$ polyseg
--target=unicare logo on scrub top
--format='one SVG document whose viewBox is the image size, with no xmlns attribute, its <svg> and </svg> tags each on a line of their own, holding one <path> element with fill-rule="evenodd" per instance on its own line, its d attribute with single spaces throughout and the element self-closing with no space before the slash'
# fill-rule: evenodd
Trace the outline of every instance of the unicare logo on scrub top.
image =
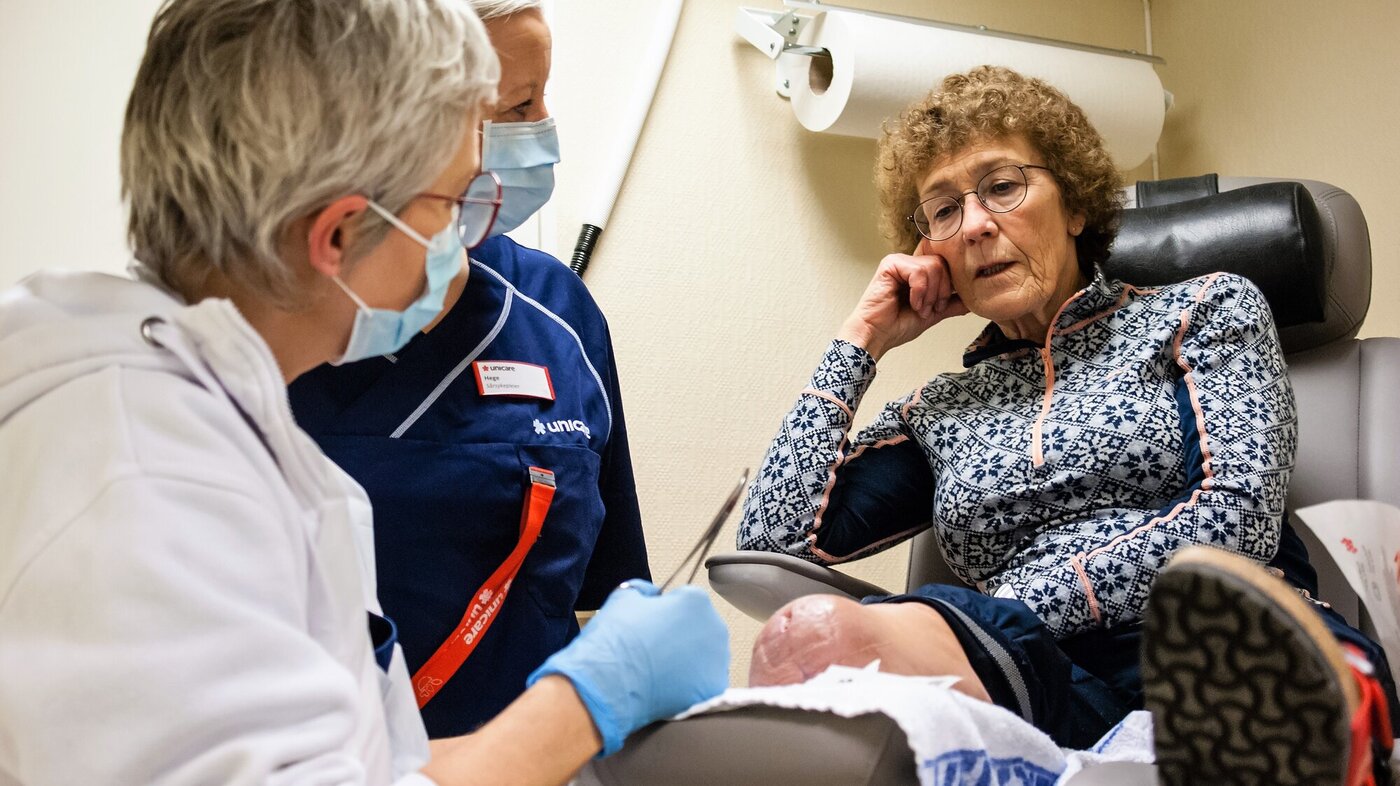
<svg viewBox="0 0 1400 786">
<path fill-rule="evenodd" d="M 587 439 L 591 440 L 591 432 L 587 425 L 581 420 L 558 420 L 545 423 L 536 418 L 533 422 L 534 431 L 538 436 L 547 433 L 578 432 L 583 434 Z"/>
</svg>

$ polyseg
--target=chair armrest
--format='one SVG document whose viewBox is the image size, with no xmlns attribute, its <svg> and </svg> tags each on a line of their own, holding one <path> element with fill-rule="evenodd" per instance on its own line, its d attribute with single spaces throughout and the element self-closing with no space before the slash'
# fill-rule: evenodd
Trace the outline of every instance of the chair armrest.
<svg viewBox="0 0 1400 786">
<path fill-rule="evenodd" d="M 766 621 L 774 612 L 792 600 L 809 594 L 838 594 L 858 599 L 869 595 L 890 594 L 888 590 L 831 569 L 784 554 L 755 551 L 744 551 L 715 555 L 706 561 L 710 586 L 727 601 L 755 620 Z"/>
<path fill-rule="evenodd" d="M 669 786 L 711 786 L 715 784 L 803 784 L 807 786 L 917 786 L 919 780 L 907 738 L 896 722 L 884 714 L 874 713 L 848 718 L 829 713 L 753 705 L 723 712 L 652 724 L 631 736 L 622 750 L 606 758 L 592 760 L 577 774 L 576 786 L 632 786 L 636 784 L 665 784 Z"/>
</svg>

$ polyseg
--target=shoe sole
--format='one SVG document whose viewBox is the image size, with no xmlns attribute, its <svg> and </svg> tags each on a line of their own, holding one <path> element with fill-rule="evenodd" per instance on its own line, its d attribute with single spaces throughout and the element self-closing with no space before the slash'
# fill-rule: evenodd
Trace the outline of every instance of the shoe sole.
<svg viewBox="0 0 1400 786">
<path fill-rule="evenodd" d="M 1349 759 L 1349 701 L 1342 675 L 1350 675 L 1332 636 L 1310 608 L 1284 584 L 1242 558 L 1209 549 L 1194 549 L 1184 560 L 1179 558 L 1160 574 L 1150 593 L 1145 621 L 1142 669 L 1146 705 L 1153 717 L 1156 758 L 1160 783 L 1176 786 L 1203 784 L 1343 784 Z"/>
</svg>

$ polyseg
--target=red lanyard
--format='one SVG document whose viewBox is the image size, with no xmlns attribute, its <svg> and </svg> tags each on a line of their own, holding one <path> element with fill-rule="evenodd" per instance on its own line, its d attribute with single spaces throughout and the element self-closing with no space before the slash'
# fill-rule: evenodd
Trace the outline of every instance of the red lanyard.
<svg viewBox="0 0 1400 786">
<path fill-rule="evenodd" d="M 519 541 L 508 557 L 476 592 L 464 617 L 451 635 L 413 676 L 418 706 L 424 707 L 470 656 L 493 622 L 527 554 L 538 538 L 555 492 L 555 477 L 553 472 L 542 468 L 529 467 L 530 482 L 521 516 Z"/>
</svg>

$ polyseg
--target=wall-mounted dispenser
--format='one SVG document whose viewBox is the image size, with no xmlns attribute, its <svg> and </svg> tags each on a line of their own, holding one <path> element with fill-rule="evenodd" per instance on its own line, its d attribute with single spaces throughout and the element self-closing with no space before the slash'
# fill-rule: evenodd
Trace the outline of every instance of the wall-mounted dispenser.
<svg viewBox="0 0 1400 786">
<path fill-rule="evenodd" d="M 1102 135 L 1118 167 L 1128 170 L 1146 161 L 1156 145 L 1171 98 L 1152 67 L 1163 60 L 1154 56 L 914 18 L 852 9 L 808 0 L 785 0 L 786 11 L 739 8 L 735 20 L 736 32 L 777 63 L 777 91 L 789 99 L 800 124 L 813 131 L 872 138 L 879 137 L 882 122 L 938 85 L 944 76 L 984 64 L 1003 65 L 1054 84 L 1080 106 Z"/>
</svg>

